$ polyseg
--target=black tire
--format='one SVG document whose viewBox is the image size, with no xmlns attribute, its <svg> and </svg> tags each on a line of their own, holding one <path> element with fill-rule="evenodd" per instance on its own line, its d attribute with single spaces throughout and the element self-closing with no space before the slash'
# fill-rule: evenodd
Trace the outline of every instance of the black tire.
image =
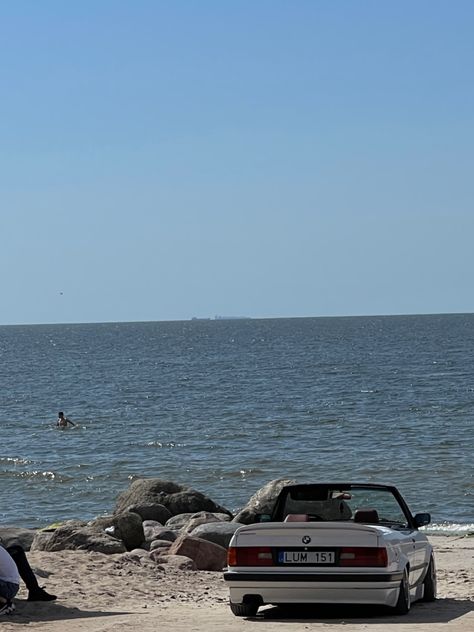
<svg viewBox="0 0 474 632">
<path fill-rule="evenodd" d="M 436 568 L 434 558 L 432 554 L 431 556 L 426 575 L 423 582 L 423 593 L 422 602 L 431 602 L 437 599 L 437 585 Z"/>
<path fill-rule="evenodd" d="M 394 612 L 399 615 L 403 615 L 408 613 L 410 609 L 411 605 L 411 601 L 409 583 L 409 577 L 407 568 L 405 568 L 401 582 L 397 602 L 394 608 Z"/>
<path fill-rule="evenodd" d="M 256 615 L 259 607 L 258 604 L 252 603 L 244 603 L 240 604 L 229 602 L 230 608 L 232 612 L 235 616 L 242 617 L 252 617 Z"/>
</svg>

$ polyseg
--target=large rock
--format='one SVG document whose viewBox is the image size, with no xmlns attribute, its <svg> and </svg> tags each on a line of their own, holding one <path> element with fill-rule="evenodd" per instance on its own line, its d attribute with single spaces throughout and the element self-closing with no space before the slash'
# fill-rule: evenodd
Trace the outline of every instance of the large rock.
<svg viewBox="0 0 474 632">
<path fill-rule="evenodd" d="M 174 531 L 178 532 L 185 528 L 194 515 L 197 514 L 188 512 L 173 516 L 165 522 L 165 526 L 173 530 Z"/>
<path fill-rule="evenodd" d="M 47 539 L 43 538 L 41 533 L 38 539 L 35 537 L 32 544 L 31 550 L 53 551 L 70 550 L 86 550 L 99 552 L 108 554 L 119 553 L 123 553 L 127 550 L 123 542 L 102 531 L 102 532 L 88 526 L 79 528 L 65 525 L 55 530 Z"/>
<path fill-rule="evenodd" d="M 181 555 L 171 555 L 162 553 L 157 550 L 153 550 L 150 554 L 151 559 L 158 564 L 166 564 L 175 568 L 179 570 L 186 570 L 193 571 L 197 570 L 197 566 L 193 560 L 185 556 Z"/>
<path fill-rule="evenodd" d="M 206 540 L 227 549 L 233 535 L 238 528 L 242 526 L 242 523 L 230 522 L 223 522 L 221 521 L 212 523 L 202 524 L 196 527 L 192 531 L 188 532 L 190 536 Z"/>
<path fill-rule="evenodd" d="M 131 505 L 125 510 L 139 514 L 143 521 L 148 520 L 156 521 L 164 525 L 169 518 L 171 518 L 172 514 L 164 505 L 156 503 L 146 503 Z"/>
<path fill-rule="evenodd" d="M 220 519 L 213 513 L 203 511 L 192 515 L 189 521 L 183 528 L 183 532 L 190 534 L 197 526 L 210 523 L 220 522 Z"/>
<path fill-rule="evenodd" d="M 166 540 L 171 542 L 175 540 L 177 536 L 175 532 L 167 527 L 165 527 L 156 522 L 152 521 L 146 521 L 143 523 L 145 538 L 145 542 L 151 542 L 154 540 Z"/>
<path fill-rule="evenodd" d="M 196 513 L 201 511 L 218 512 L 232 515 L 230 511 L 222 507 L 200 492 L 189 487 L 156 478 L 150 479 L 138 479 L 132 482 L 129 488 L 118 496 L 116 508 L 114 513 L 119 513 L 126 510 L 130 505 L 160 504 L 166 507 L 173 516 L 182 513 Z"/>
<path fill-rule="evenodd" d="M 25 551 L 29 551 L 36 534 L 36 530 L 23 528 L 7 527 L 0 527 L 0 543 L 5 547 L 16 545 L 21 546 Z"/>
<path fill-rule="evenodd" d="M 54 532 L 38 531 L 35 536 L 31 545 L 30 550 L 33 551 L 44 551 L 48 550 L 47 545 L 53 536 Z"/>
<path fill-rule="evenodd" d="M 95 530 L 100 531 L 110 530 L 110 534 L 121 540 L 129 551 L 135 548 L 139 548 L 145 540 L 145 536 L 141 518 L 137 513 L 131 512 L 123 512 L 108 516 L 100 517 L 90 522 L 88 526 Z"/>
<path fill-rule="evenodd" d="M 64 521 L 56 522 L 41 529 L 42 532 L 51 533 L 55 531 L 60 527 L 66 526 L 78 528 L 87 526 L 88 523 L 86 521 L 75 519 L 71 519 Z"/>
<path fill-rule="evenodd" d="M 167 554 L 169 547 L 162 547 L 164 546 L 158 547 L 158 546 L 150 550 L 149 554 L 153 553 L 152 559 L 156 562 L 155 558 L 157 559 L 159 556 Z M 167 543 L 170 544 L 172 543 Z"/>
<path fill-rule="evenodd" d="M 218 512 L 209 512 L 201 511 L 203 512 L 191 513 L 183 513 L 172 517 L 166 522 L 165 526 L 177 532 L 183 531 L 187 531 L 194 528 L 200 524 L 203 524 L 208 522 L 225 521 L 230 521 L 232 516 L 231 515 Z"/>
<path fill-rule="evenodd" d="M 217 512 L 213 512 L 212 515 L 219 519 L 221 521 L 231 521 L 233 517 L 233 515 L 232 514 L 228 514 Z"/>
<path fill-rule="evenodd" d="M 186 535 L 181 535 L 168 549 L 168 555 L 181 555 L 192 559 L 195 563 L 198 570 L 221 571 L 226 565 L 227 557 L 227 553 L 226 549 L 218 545 L 208 541 Z"/>
<path fill-rule="evenodd" d="M 144 561 L 149 561 L 149 552 L 143 549 L 137 548 L 123 554 L 120 559 L 121 562 L 131 562 L 136 564 L 140 564 Z"/>
<path fill-rule="evenodd" d="M 151 551 L 156 549 L 159 548 L 168 548 L 172 545 L 172 541 L 160 539 L 159 539 L 151 541 L 150 543 L 149 550 Z"/>
<path fill-rule="evenodd" d="M 122 558 L 125 558 L 130 555 L 132 557 L 137 557 L 141 559 L 141 558 L 148 559 L 149 555 L 148 551 L 142 548 L 136 548 L 127 553 L 123 554 Z"/>
<path fill-rule="evenodd" d="M 77 530 L 86 526 L 87 522 L 79 520 L 73 519 L 65 521 L 58 522 L 43 528 L 36 532 L 34 539 L 31 546 L 31 551 L 37 550 L 38 551 L 46 551 L 49 542 L 57 529 L 61 527 L 67 527 L 71 530 Z"/>
<path fill-rule="evenodd" d="M 246 506 L 234 517 L 233 521 L 244 524 L 251 524 L 255 522 L 258 514 L 271 514 L 273 510 L 276 500 L 282 488 L 287 485 L 293 484 L 297 481 L 289 479 L 276 479 L 269 482 L 255 493 L 250 499 Z"/>
</svg>

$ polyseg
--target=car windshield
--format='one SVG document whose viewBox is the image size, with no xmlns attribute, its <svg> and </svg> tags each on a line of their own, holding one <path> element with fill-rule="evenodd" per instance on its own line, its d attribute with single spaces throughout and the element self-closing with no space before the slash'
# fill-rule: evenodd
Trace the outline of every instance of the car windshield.
<svg viewBox="0 0 474 632">
<path fill-rule="evenodd" d="M 390 488 L 377 488 L 351 485 L 346 488 L 316 485 L 290 487 L 281 499 L 276 508 L 275 520 L 286 520 L 288 515 L 301 514 L 307 515 L 309 520 L 316 521 L 332 521 L 337 520 L 350 521 L 368 524 L 383 524 L 404 528 L 408 527 L 408 519 L 402 507 Z"/>
</svg>

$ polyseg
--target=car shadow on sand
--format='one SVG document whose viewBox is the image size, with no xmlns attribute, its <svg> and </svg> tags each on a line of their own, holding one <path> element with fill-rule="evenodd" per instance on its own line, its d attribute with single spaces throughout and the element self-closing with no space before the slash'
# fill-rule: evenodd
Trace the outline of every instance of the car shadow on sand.
<svg viewBox="0 0 474 632">
<path fill-rule="evenodd" d="M 29 602 L 25 600 L 14 600 L 16 609 L 13 613 L 2 618 L 2 623 L 7 623 L 23 625 L 35 622 L 47 622 L 104 617 L 121 616 L 131 614 L 131 611 L 110 611 L 100 610 L 96 611 L 88 610 L 82 610 L 77 607 L 68 607 L 56 602 Z"/>
<path fill-rule="evenodd" d="M 396 623 L 447 623 L 463 616 L 474 610 L 474 604 L 471 600 L 465 599 L 443 598 L 430 603 L 415 603 L 407 615 L 396 615 L 388 608 L 372 606 L 359 606 L 349 605 L 345 606 L 328 604 L 308 605 L 304 604 L 287 606 L 270 607 L 260 610 L 257 616 L 250 619 L 255 622 L 279 621 L 312 622 L 316 621 L 328 624 L 339 624 L 350 620 L 367 624 Z"/>
</svg>

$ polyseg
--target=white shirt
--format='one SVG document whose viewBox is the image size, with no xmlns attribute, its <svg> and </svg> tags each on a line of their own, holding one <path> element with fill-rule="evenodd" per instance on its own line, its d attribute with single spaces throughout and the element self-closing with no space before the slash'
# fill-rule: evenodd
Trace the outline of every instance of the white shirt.
<svg viewBox="0 0 474 632">
<path fill-rule="evenodd" d="M 20 578 L 17 566 L 12 558 L 2 545 L 0 548 L 0 579 L 4 581 L 19 585 L 20 583 Z"/>
</svg>

